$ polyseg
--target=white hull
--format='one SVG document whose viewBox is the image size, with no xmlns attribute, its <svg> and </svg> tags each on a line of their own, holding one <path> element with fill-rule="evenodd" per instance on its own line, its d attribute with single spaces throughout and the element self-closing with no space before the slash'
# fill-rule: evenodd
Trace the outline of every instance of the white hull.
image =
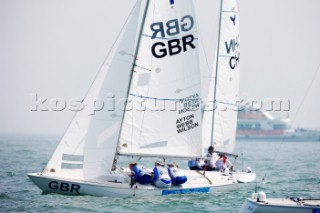
<svg viewBox="0 0 320 213">
<path fill-rule="evenodd" d="M 186 183 L 180 186 L 174 186 L 165 189 L 161 189 L 149 184 L 145 185 L 137 184 L 131 187 L 129 181 L 121 182 L 112 182 L 100 180 L 94 181 L 82 181 L 63 178 L 55 177 L 55 176 L 38 173 L 29 173 L 28 176 L 44 193 L 55 193 L 69 195 L 81 195 L 104 196 L 120 197 L 133 196 L 141 197 L 159 195 L 177 194 L 198 193 L 210 193 L 228 191 L 235 189 L 238 185 L 236 180 L 231 176 L 226 176 L 218 172 L 207 172 L 205 177 L 195 171 L 184 170 L 189 180 Z"/>
<path fill-rule="evenodd" d="M 306 204 L 301 204 L 291 200 L 291 199 L 287 198 L 285 199 L 267 199 L 267 202 L 258 202 L 252 199 L 247 199 L 240 209 L 239 213 L 320 213 L 320 200 L 318 200 L 318 203 L 314 205 L 312 204 L 306 205 L 307 203 L 307 199 L 305 203 Z"/>
<path fill-rule="evenodd" d="M 248 183 L 253 182 L 256 178 L 256 173 L 240 172 L 231 172 L 232 176 L 240 183 Z"/>
</svg>

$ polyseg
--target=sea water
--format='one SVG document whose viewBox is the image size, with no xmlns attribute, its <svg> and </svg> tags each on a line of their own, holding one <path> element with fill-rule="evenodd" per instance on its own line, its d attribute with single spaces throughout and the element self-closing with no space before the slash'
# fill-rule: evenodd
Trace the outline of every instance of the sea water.
<svg viewBox="0 0 320 213">
<path fill-rule="evenodd" d="M 320 198 L 320 142 L 253 142 L 239 141 L 236 145 L 236 150 L 239 155 L 237 162 L 237 169 L 250 167 L 257 175 L 256 183 L 243 184 L 236 190 L 225 193 L 208 194 L 204 193 L 181 195 L 159 196 L 142 198 L 130 197 L 125 198 L 80 196 L 67 196 L 56 194 L 44 194 L 27 178 L 27 173 L 41 171 L 48 161 L 59 141 L 59 136 L 39 135 L 0 135 L 0 212 L 149 212 L 208 212 L 237 213 L 246 197 L 250 197 L 255 190 L 263 190 L 267 193 L 267 197 L 287 197 Z M 187 168 L 187 162 L 179 161 L 181 167 Z"/>
</svg>

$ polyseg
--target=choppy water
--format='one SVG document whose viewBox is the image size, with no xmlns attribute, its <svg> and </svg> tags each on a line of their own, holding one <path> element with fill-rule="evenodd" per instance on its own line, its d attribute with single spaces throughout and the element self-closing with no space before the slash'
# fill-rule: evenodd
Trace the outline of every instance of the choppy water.
<svg viewBox="0 0 320 213">
<path fill-rule="evenodd" d="M 244 201 L 254 191 L 256 184 L 244 184 L 236 191 L 214 194 L 198 194 L 163 196 L 144 198 L 117 198 L 82 196 L 66 196 L 55 194 L 42 195 L 40 190 L 27 177 L 26 173 L 39 171 L 44 167 L 58 143 L 58 138 L 50 136 L 2 135 L 0 141 L 0 212 L 149 212 L 215 212 L 232 213 L 237 212 Z M 276 142 L 242 142 L 237 142 L 236 151 L 244 154 L 244 167 L 250 166 L 257 175 L 258 183 L 268 171 L 266 181 L 260 187 L 266 192 L 268 197 L 281 197 L 292 196 L 320 198 L 320 142 L 286 142 L 281 144 Z M 242 167 L 242 161 L 240 157 L 237 164 Z"/>
</svg>

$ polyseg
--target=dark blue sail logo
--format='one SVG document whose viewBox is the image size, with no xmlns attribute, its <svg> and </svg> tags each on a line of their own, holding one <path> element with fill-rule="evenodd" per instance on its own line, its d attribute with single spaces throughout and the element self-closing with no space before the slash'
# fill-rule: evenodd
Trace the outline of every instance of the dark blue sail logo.
<svg viewBox="0 0 320 213">
<path fill-rule="evenodd" d="M 232 16 L 234 17 L 230 16 L 231 22 L 232 20 L 234 27 L 236 24 L 236 15 Z"/>
<path fill-rule="evenodd" d="M 174 4 L 174 0 L 170 0 L 170 4 L 173 5 Z"/>
</svg>

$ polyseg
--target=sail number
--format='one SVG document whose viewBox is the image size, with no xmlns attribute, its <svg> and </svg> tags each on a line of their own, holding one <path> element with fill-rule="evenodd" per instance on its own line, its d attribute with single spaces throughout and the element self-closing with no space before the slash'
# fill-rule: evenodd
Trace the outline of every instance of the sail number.
<svg viewBox="0 0 320 213">
<path fill-rule="evenodd" d="M 48 183 L 50 189 L 63 191 L 64 192 L 69 192 L 71 193 L 76 192 L 74 193 L 81 194 L 79 193 L 80 185 L 75 184 L 71 184 L 63 182 L 60 183 L 56 181 L 51 181 L 50 183 L 49 181 L 49 185 Z"/>
<path fill-rule="evenodd" d="M 151 24 L 150 28 L 153 32 L 151 39 L 165 39 L 167 42 L 156 42 L 152 45 L 151 50 L 154 57 L 158 58 L 162 58 L 168 55 L 172 56 L 188 50 L 188 47 L 193 49 L 196 48 L 194 44 L 193 45 L 194 37 L 192 34 L 184 36 L 180 39 L 177 38 L 173 39 L 169 39 L 165 36 L 176 36 L 183 32 L 187 32 L 194 28 L 194 20 L 192 16 L 186 15 L 180 19 L 176 19 L 170 20 L 165 23 L 161 22 L 156 22 Z"/>
<path fill-rule="evenodd" d="M 239 40 L 240 41 L 239 35 L 237 35 L 237 36 L 229 41 L 226 41 L 225 44 L 226 51 L 228 55 L 234 54 L 230 57 L 229 61 L 229 65 L 231 69 L 235 69 L 240 63 L 240 52 L 239 50 L 240 44 Z"/>
</svg>

